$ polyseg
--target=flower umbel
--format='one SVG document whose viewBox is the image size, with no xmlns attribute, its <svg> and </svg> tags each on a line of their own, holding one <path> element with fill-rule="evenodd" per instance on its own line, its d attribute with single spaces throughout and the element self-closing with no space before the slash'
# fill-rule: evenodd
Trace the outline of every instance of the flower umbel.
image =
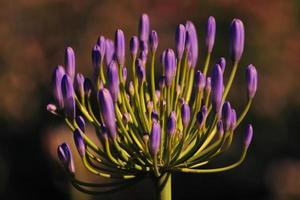
<svg viewBox="0 0 300 200">
<path fill-rule="evenodd" d="M 223 166 L 215 168 L 209 164 L 220 156 L 230 147 L 234 133 L 248 112 L 257 89 L 257 71 L 252 63 L 246 69 L 247 89 L 246 87 L 247 102 L 243 111 L 237 112 L 227 98 L 242 56 L 244 47 L 244 26 L 240 19 L 234 19 L 230 27 L 230 48 L 232 68 L 228 62 L 225 70 L 230 70 L 228 81 L 223 78 L 226 62 L 223 56 L 212 64 L 210 58 L 214 46 L 216 30 L 216 22 L 214 17 L 209 17 L 206 29 L 206 36 L 207 56 L 203 65 L 198 62 L 198 41 L 196 27 L 191 21 L 178 25 L 175 36 L 175 49 L 168 48 L 162 52 L 159 65 L 156 54 L 159 47 L 158 32 L 151 30 L 149 16 L 143 13 L 139 22 L 138 35 L 131 38 L 128 48 L 132 59 L 126 59 L 125 55 L 126 45 L 124 33 L 121 29 L 116 30 L 114 41 L 100 36 L 92 49 L 93 78 L 92 80 L 75 71 L 75 52 L 70 46 L 65 51 L 65 67 L 59 66 L 54 70 L 53 79 L 53 90 L 55 103 L 50 104 L 46 107 L 50 112 L 62 117 L 74 135 L 75 144 L 85 166 L 90 172 L 103 177 L 114 179 L 111 183 L 102 184 L 85 182 L 77 179 L 71 151 L 68 145 L 64 143 L 58 147 L 58 155 L 69 175 L 72 183 L 77 189 L 90 194 L 100 194 L 121 189 L 149 175 L 167 181 L 173 171 L 192 173 L 211 173 L 229 170 L 241 164 L 245 157 L 253 135 L 252 125 L 248 125 L 241 155 L 237 162 Z M 94 142 L 85 133 L 86 124 L 91 124 L 94 128 L 100 142 Z M 166 192 L 162 189 L 161 198 L 170 199 Z M 212 66 L 212 72 L 208 76 L 208 69 Z M 132 67 L 126 69 L 126 63 Z"/>
</svg>

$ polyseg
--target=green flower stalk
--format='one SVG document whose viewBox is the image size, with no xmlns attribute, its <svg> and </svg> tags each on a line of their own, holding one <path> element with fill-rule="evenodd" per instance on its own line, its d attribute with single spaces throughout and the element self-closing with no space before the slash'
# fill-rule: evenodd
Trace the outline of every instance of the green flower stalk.
<svg viewBox="0 0 300 200">
<path fill-rule="evenodd" d="M 244 26 L 240 20 L 234 18 L 230 28 L 230 50 L 232 62 L 232 68 L 227 64 L 226 69 L 231 71 L 227 82 L 223 79 L 226 61 L 222 56 L 214 66 L 209 77 L 209 68 L 213 65 L 210 61 L 215 39 L 216 29 L 216 23 L 214 17 L 209 17 L 206 29 L 206 39 L 207 53 L 204 65 L 198 64 L 198 40 L 195 26 L 191 21 L 187 21 L 185 25 L 181 24 L 177 27 L 175 37 L 175 50 L 169 48 L 163 51 L 158 63 L 157 58 L 157 50 L 160 46 L 157 32 L 150 29 L 150 21 L 148 15 L 144 14 L 140 17 L 138 37 L 133 35 L 129 44 L 131 59 L 126 61 L 125 52 L 126 51 L 124 31 L 117 29 L 114 41 L 100 36 L 92 50 L 93 79 L 86 78 L 75 70 L 75 54 L 72 48 L 68 47 L 65 52 L 65 68 L 59 65 L 53 72 L 53 93 L 55 102 L 47 106 L 48 111 L 64 119 L 73 134 L 76 147 L 84 165 L 92 174 L 113 180 L 109 183 L 90 183 L 77 178 L 71 150 L 67 144 L 61 144 L 58 148 L 58 155 L 70 178 L 72 185 L 82 192 L 95 195 L 118 191 L 131 185 L 146 177 L 151 177 L 156 182 L 158 199 L 165 200 L 171 200 L 171 178 L 173 172 L 198 173 L 213 173 L 225 171 L 238 166 L 243 162 L 252 139 L 253 129 L 251 125 L 248 126 L 240 157 L 236 162 L 215 167 L 213 161 L 219 158 L 231 145 L 235 132 L 249 110 L 257 89 L 257 72 L 253 64 L 249 65 L 246 69 L 247 88 L 246 93 L 248 101 L 243 111 L 237 113 L 228 100 L 227 97 L 234 79 L 244 48 Z M 85 125 L 91 123 L 100 142 L 96 143 L 85 134 Z M 126 67 L 126 62 L 130 67 Z"/>
</svg>

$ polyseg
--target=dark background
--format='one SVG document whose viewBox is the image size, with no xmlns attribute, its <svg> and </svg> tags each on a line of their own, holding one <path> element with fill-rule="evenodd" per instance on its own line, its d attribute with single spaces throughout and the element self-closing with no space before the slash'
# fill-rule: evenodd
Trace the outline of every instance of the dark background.
<svg viewBox="0 0 300 200">
<path fill-rule="evenodd" d="M 90 58 L 90 50 L 99 34 L 112 38 L 117 27 L 123 29 L 128 40 L 132 34 L 137 34 L 137 26 L 139 15 L 144 12 L 149 14 L 152 28 L 158 31 L 160 41 L 159 51 L 174 44 L 174 33 L 176 25 L 189 19 L 194 22 L 198 30 L 200 50 L 199 65 L 203 64 L 205 56 L 204 49 L 204 25 L 210 15 L 216 16 L 217 24 L 217 38 L 213 58 L 214 63 L 219 56 L 229 57 L 228 48 L 229 24 L 233 18 L 239 18 L 243 20 L 246 30 L 245 50 L 236 80 L 230 94 L 230 99 L 239 112 L 245 103 L 245 91 L 244 70 L 246 65 L 252 63 L 257 67 L 259 74 L 259 89 L 251 110 L 238 132 L 232 151 L 226 155 L 229 160 L 234 160 L 238 154 L 238 149 L 245 125 L 250 122 L 254 125 L 254 139 L 245 162 L 237 168 L 225 173 L 201 175 L 175 174 L 173 178 L 173 200 L 194 199 L 230 199 L 289 200 L 300 199 L 300 106 L 300 1 L 294 0 L 247 0 L 241 1 L 235 0 L 173 1 L 169 0 L 159 1 L 143 1 L 137 0 L 129 1 L 71 0 L 18 0 L 10 1 L 0 0 L 0 128 L 0 200 L 28 200 L 93 199 L 92 197 L 81 193 L 71 187 L 56 157 L 56 146 L 64 141 L 72 142 L 72 137 L 60 120 L 47 112 L 45 106 L 53 100 L 50 86 L 52 69 L 58 64 L 63 63 L 64 48 L 71 45 L 75 50 L 78 71 L 82 71 L 87 75 L 91 75 L 92 70 Z M 95 199 L 153 199 L 154 193 L 153 186 L 148 179 L 140 184 L 118 194 L 107 195 Z M 86 172 L 76 158 L 77 170 L 81 177 L 98 180 Z"/>
</svg>

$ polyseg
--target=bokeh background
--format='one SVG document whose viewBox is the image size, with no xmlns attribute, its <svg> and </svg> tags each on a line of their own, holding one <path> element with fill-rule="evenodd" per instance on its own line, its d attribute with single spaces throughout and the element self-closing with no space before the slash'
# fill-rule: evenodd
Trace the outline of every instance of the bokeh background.
<svg viewBox="0 0 300 200">
<path fill-rule="evenodd" d="M 173 200 L 197 199 L 268 200 L 291 200 L 300 199 L 300 55 L 300 1 L 296 0 L 198 0 L 174 0 L 136 0 L 112 1 L 88 0 L 16 0 L 12 1 L 0 0 L 0 127 L 0 199 L 7 200 L 48 200 L 127 199 L 154 199 L 154 190 L 150 181 L 146 180 L 139 184 L 119 193 L 96 198 L 80 193 L 71 187 L 56 157 L 56 146 L 65 140 L 72 143 L 72 137 L 61 121 L 46 111 L 46 104 L 53 101 L 50 87 L 52 69 L 58 64 L 63 63 L 64 47 L 71 46 L 75 49 L 78 70 L 89 76 L 92 70 L 89 51 L 100 34 L 112 38 L 117 28 L 122 28 L 128 40 L 132 34 L 137 34 L 137 26 L 139 15 L 144 12 L 149 14 L 152 28 L 158 31 L 160 40 L 159 51 L 165 48 L 174 46 L 174 33 L 176 25 L 190 19 L 196 24 L 199 36 L 200 54 L 199 65 L 203 64 L 205 56 L 204 45 L 204 23 L 211 14 L 217 19 L 217 36 L 213 62 L 220 56 L 229 57 L 228 48 L 229 24 L 234 17 L 242 19 L 246 28 L 246 37 L 245 50 L 234 86 L 229 96 L 237 110 L 241 110 L 245 103 L 245 88 L 244 71 L 247 64 L 253 63 L 259 71 L 259 89 L 252 108 L 244 123 L 238 131 L 234 146 L 238 146 L 246 123 L 253 122 L 255 137 L 246 160 L 240 167 L 220 174 L 197 175 L 175 174 L 173 181 Z M 88 174 L 78 161 L 78 169 L 80 176 L 88 179 L 97 180 L 97 178 Z M 232 160 L 238 155 L 234 149 L 226 156 Z"/>
</svg>

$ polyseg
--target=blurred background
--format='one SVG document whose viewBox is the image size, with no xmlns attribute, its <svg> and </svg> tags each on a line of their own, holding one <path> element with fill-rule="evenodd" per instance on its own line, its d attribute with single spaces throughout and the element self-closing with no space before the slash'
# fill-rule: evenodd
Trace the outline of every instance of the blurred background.
<svg viewBox="0 0 300 200">
<path fill-rule="evenodd" d="M 78 0 L 18 0 L 10 1 L 0 0 L 0 114 L 0 200 L 34 200 L 39 199 L 48 200 L 131 199 L 154 199 L 154 190 L 150 181 L 146 180 L 119 193 L 95 198 L 81 193 L 70 186 L 65 174 L 56 157 L 56 146 L 64 141 L 73 144 L 72 136 L 60 119 L 46 112 L 46 104 L 53 101 L 51 89 L 51 72 L 57 64 L 62 64 L 65 47 L 72 46 L 76 54 L 77 69 L 89 77 L 92 71 L 90 52 L 93 45 L 100 34 L 112 38 L 117 27 L 123 29 L 127 38 L 127 45 L 131 35 L 136 34 L 139 15 L 144 12 L 150 14 L 151 28 L 157 30 L 160 39 L 159 52 L 168 47 L 174 47 L 174 35 L 177 24 L 183 23 L 188 19 L 194 22 L 198 30 L 200 50 L 199 65 L 203 64 L 205 58 L 204 43 L 204 29 L 207 18 L 211 15 L 215 16 L 217 23 L 217 35 L 212 63 L 222 56 L 229 58 L 228 48 L 229 26 L 233 17 L 242 19 L 246 28 L 246 36 L 245 49 L 236 80 L 230 94 L 230 99 L 239 112 L 246 103 L 245 76 L 245 68 L 247 64 L 253 63 L 259 71 L 259 89 L 250 112 L 242 125 L 237 131 L 237 137 L 232 151 L 226 156 L 233 161 L 239 153 L 235 151 L 239 145 L 246 124 L 251 122 L 254 127 L 254 139 L 245 162 L 237 168 L 224 173 L 203 175 L 175 174 L 173 180 L 173 200 L 197 199 L 268 200 L 293 200 L 300 199 L 300 101 L 300 0 L 245 0 L 241 1 L 235 0 L 182 0 L 142 0 L 107 1 L 93 0 L 86 1 Z M 90 175 L 83 168 L 76 153 L 77 165 L 80 177 L 97 181 L 96 177 Z"/>
</svg>

